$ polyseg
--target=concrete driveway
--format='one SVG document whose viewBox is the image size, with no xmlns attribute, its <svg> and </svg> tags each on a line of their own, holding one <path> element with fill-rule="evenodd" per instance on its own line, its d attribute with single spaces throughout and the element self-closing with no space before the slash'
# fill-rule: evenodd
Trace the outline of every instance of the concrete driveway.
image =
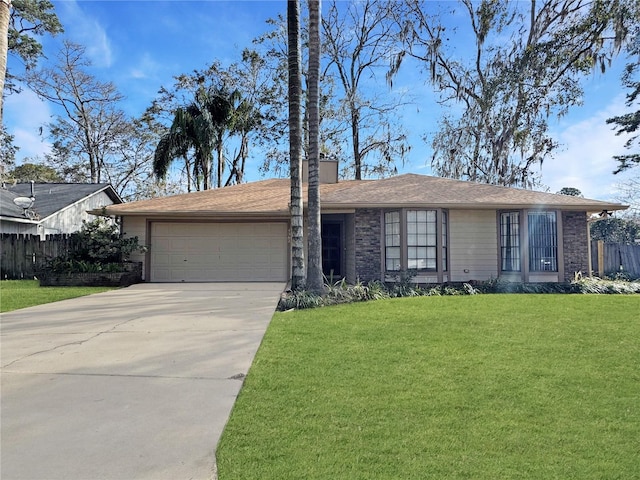
<svg viewBox="0 0 640 480">
<path fill-rule="evenodd" d="M 215 474 L 215 448 L 240 388 L 285 286 L 281 283 L 238 283 L 234 284 L 140 284 L 128 288 L 16 311 L 1 315 L 1 476 L 3 480 L 26 479 L 127 479 L 212 479 Z"/>
</svg>

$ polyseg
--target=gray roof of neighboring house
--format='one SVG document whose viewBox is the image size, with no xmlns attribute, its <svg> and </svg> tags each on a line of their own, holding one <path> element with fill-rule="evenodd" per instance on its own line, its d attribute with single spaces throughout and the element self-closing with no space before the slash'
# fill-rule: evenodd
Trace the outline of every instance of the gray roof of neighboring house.
<svg viewBox="0 0 640 480">
<path fill-rule="evenodd" d="M 50 183 L 34 183 L 34 189 L 35 201 L 31 209 L 37 213 L 41 220 L 53 214 L 88 197 L 103 191 L 109 196 L 114 203 L 122 203 L 122 200 L 110 184 Z M 13 201 L 16 197 L 31 197 L 31 183 L 19 183 L 21 184 L 9 185 L 0 189 L 0 215 L 4 217 L 11 217 L 24 218 L 22 209 L 16 206 Z"/>
</svg>

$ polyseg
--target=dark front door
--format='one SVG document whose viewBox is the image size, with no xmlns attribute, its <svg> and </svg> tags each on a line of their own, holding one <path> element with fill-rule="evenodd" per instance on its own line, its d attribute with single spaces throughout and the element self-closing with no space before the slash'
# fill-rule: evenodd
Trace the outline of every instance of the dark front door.
<svg viewBox="0 0 640 480">
<path fill-rule="evenodd" d="M 322 223 L 321 233 L 322 237 L 322 261 L 323 273 L 329 280 L 333 277 L 342 277 L 342 222 L 327 222 Z"/>
</svg>

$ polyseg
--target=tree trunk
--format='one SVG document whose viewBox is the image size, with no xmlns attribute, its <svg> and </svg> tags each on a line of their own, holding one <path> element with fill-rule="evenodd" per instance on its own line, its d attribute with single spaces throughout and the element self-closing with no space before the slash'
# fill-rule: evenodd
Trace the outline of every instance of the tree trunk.
<svg viewBox="0 0 640 480">
<path fill-rule="evenodd" d="M 321 210 L 319 185 L 319 83 L 320 61 L 320 35 L 319 31 L 320 25 L 320 0 L 309 0 L 309 85 L 308 89 L 309 107 L 309 143 L 308 166 L 308 255 L 307 288 L 312 292 L 320 294 L 323 289 L 322 263 L 321 222 Z"/>
<path fill-rule="evenodd" d="M 10 6 L 11 0 L 0 0 L 0 126 L 3 125 L 3 97 L 6 72 L 6 68 L 8 52 L 8 31 L 10 16 Z"/>
<path fill-rule="evenodd" d="M 221 129 L 217 135 L 216 143 L 217 159 L 217 187 L 220 188 L 222 187 L 222 176 L 224 172 L 224 167 L 223 144 L 223 133 Z"/>
<path fill-rule="evenodd" d="M 362 180 L 362 161 L 360 149 L 359 134 L 359 128 L 360 130 L 358 114 L 354 106 L 352 104 L 351 124 L 352 132 L 353 150 L 354 160 L 355 180 Z"/>
<path fill-rule="evenodd" d="M 300 15 L 299 0 L 287 0 L 288 51 L 288 67 L 289 139 L 290 165 L 291 197 L 290 205 L 291 217 L 291 232 L 292 266 L 291 288 L 295 291 L 304 289 L 306 280 L 304 254 L 304 233 L 302 187 L 301 183 L 302 159 L 301 150 L 302 146 L 300 105 L 301 101 L 301 86 Z"/>
</svg>

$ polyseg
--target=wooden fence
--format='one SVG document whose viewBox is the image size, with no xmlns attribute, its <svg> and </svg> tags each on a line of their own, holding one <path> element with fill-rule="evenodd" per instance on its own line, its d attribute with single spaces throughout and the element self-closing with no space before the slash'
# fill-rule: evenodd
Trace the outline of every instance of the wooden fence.
<svg viewBox="0 0 640 480">
<path fill-rule="evenodd" d="M 69 234 L 63 234 L 47 235 L 44 241 L 38 235 L 9 234 L 0 234 L 0 279 L 32 279 L 48 259 L 65 255 L 76 248 L 76 237 Z"/>
<path fill-rule="evenodd" d="M 628 245 L 609 243 L 605 243 L 601 241 L 591 241 L 591 247 L 592 267 L 594 273 L 601 277 L 607 275 L 614 275 L 617 273 L 622 273 L 634 278 L 640 278 L 640 245 Z"/>
</svg>

